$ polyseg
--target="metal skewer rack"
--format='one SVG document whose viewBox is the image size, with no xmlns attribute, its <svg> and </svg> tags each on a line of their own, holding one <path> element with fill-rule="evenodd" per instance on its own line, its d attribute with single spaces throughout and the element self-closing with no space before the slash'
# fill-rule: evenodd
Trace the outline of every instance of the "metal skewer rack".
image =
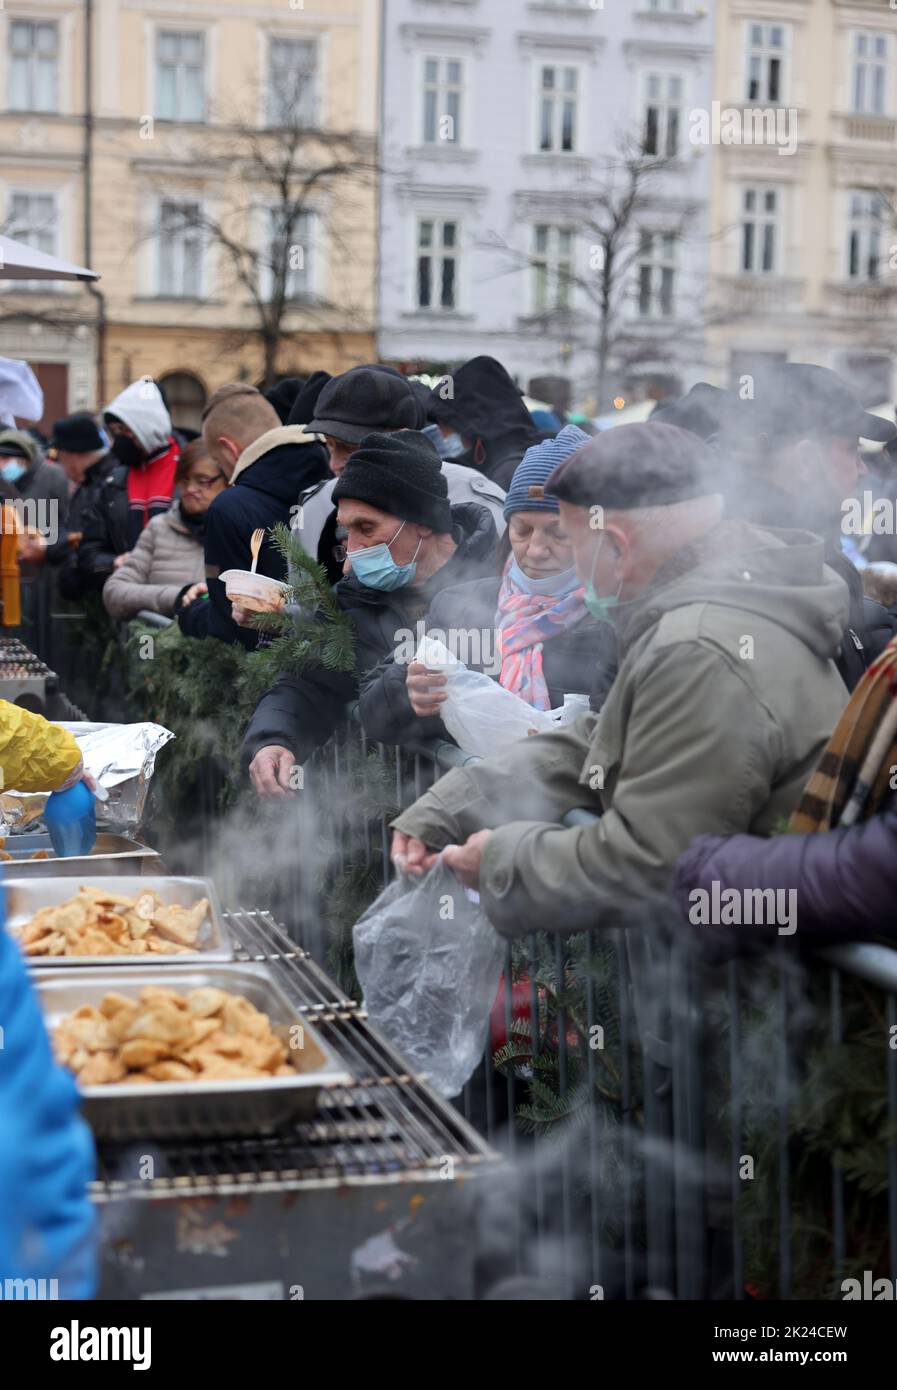
<svg viewBox="0 0 897 1390">
<path fill-rule="evenodd" d="M 230 1140 L 156 1141 L 99 1147 L 97 1180 L 92 1189 L 102 1228 L 102 1297 L 341 1299 L 362 1297 L 471 1298 L 475 1279 L 475 1210 L 482 1179 L 497 1174 L 502 1160 L 450 1105 L 407 1069 L 400 1055 L 369 1024 L 362 1008 L 347 997 L 266 912 L 238 910 L 224 913 L 237 945 L 236 960 L 265 962 L 301 1013 L 319 1029 L 354 1078 L 352 1084 L 323 1092 L 315 1118 L 272 1136 Z"/>
</svg>

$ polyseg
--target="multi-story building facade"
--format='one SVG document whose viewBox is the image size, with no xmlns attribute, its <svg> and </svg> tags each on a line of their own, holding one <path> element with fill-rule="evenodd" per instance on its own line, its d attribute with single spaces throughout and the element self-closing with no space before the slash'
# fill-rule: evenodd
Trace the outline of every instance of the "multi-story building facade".
<svg viewBox="0 0 897 1390">
<path fill-rule="evenodd" d="M 661 376 L 669 389 L 686 388 L 703 370 L 701 319 L 707 252 L 709 151 L 687 143 L 687 111 L 710 101 L 713 16 L 692 0 L 627 0 L 625 4 L 586 0 L 386 0 L 382 37 L 380 354 L 419 369 L 443 370 L 480 352 L 498 356 L 523 386 L 551 377 L 565 383 L 571 399 L 596 404 L 596 380 L 602 350 L 608 362 L 604 395 L 642 393 Z M 656 161 L 655 174 L 645 177 L 615 252 L 613 324 L 601 349 L 602 286 L 612 280 L 600 230 L 625 201 L 625 159 L 639 148 Z"/>
<path fill-rule="evenodd" d="M 892 5 L 865 0 L 718 0 L 714 92 L 719 140 L 712 163 L 711 291 L 708 297 L 708 348 L 712 377 L 721 384 L 735 383 L 761 365 L 787 360 L 809 360 L 837 369 L 850 378 L 869 406 L 897 396 L 894 366 L 897 313 L 897 15 Z M 739 135 L 751 125 L 751 142 Z M 768 116 L 761 122 L 754 115 L 764 108 Z"/>
<path fill-rule="evenodd" d="M 19 288 L 0 282 L 0 354 L 28 357 L 43 380 L 49 419 L 69 409 L 95 406 L 141 374 L 151 375 L 166 387 L 176 421 L 195 425 L 206 396 L 222 382 L 320 367 L 335 371 L 370 358 L 374 348 L 377 81 L 379 54 L 379 0 L 195 0 L 187 9 L 173 0 L 10 0 L 0 8 L 0 226 L 11 235 L 101 273 L 96 293 L 74 284 Z M 283 277 L 271 269 L 290 258 Z"/>
</svg>

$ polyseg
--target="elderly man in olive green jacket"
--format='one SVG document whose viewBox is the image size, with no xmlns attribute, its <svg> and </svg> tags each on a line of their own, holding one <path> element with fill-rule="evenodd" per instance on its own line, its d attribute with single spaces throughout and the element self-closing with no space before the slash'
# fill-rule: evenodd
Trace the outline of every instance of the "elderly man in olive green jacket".
<svg viewBox="0 0 897 1390">
<path fill-rule="evenodd" d="M 833 662 L 848 619 L 848 588 L 823 562 L 823 541 L 809 532 L 765 530 L 722 518 L 722 499 L 713 491 L 716 459 L 701 441 L 672 425 L 649 423 L 615 428 L 597 437 L 555 470 L 546 488 L 560 499 L 561 520 L 571 537 L 590 609 L 614 622 L 620 650 L 620 670 L 600 714 L 582 715 L 571 728 L 525 739 L 498 756 L 450 773 L 394 821 L 393 860 L 412 874 L 424 873 L 440 852 L 464 884 L 478 890 L 491 922 L 504 934 L 601 927 L 602 906 L 667 890 L 674 861 L 697 833 L 772 832 L 789 816 L 848 695 Z M 600 814 L 599 821 L 567 828 L 559 822 L 578 807 Z"/>
</svg>

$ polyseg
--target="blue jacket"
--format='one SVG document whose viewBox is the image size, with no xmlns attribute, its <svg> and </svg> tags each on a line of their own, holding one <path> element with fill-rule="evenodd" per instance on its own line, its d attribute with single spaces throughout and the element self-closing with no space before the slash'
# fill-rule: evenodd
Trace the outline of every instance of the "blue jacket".
<svg viewBox="0 0 897 1390">
<path fill-rule="evenodd" d="M 78 1090 L 70 1074 L 55 1063 L 41 1014 L 19 947 L 0 925 L 0 1190 L 0 1279 L 57 1279 L 59 1298 L 80 1299 L 92 1297 L 96 1286 L 95 1215 L 86 1187 L 96 1174 L 92 1135 L 78 1113 Z M 3 915 L 0 889 L 0 922 Z"/>
<path fill-rule="evenodd" d="M 224 585 L 217 576 L 228 569 L 249 569 L 251 564 L 250 540 L 254 529 L 261 528 L 268 532 L 280 521 L 289 528 L 301 491 L 329 476 L 326 449 L 298 426 L 286 426 L 269 431 L 243 452 L 230 486 L 216 497 L 208 511 L 204 547 L 209 599 L 199 599 L 177 613 L 180 626 L 186 636 L 199 637 L 213 636 L 228 642 L 238 642 L 251 651 L 258 645 L 258 632 L 234 624 Z M 267 533 L 258 558 L 257 573 L 279 579 L 287 579 L 286 566 Z"/>
</svg>

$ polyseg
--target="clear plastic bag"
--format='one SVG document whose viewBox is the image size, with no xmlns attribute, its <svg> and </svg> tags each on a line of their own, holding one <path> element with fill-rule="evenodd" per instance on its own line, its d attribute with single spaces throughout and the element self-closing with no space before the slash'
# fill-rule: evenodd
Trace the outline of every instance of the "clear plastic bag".
<svg viewBox="0 0 897 1390">
<path fill-rule="evenodd" d="M 447 677 L 446 698 L 439 712 L 447 731 L 463 751 L 471 756 L 488 757 L 500 751 L 509 744 L 535 733 L 551 731 L 571 722 L 581 710 L 581 702 L 546 711 L 536 709 L 484 673 L 472 671 L 452 654 L 442 642 L 430 637 L 423 637 L 414 658 L 431 669 L 437 669 Z M 587 697 L 582 697 L 587 708 Z"/>
<path fill-rule="evenodd" d="M 458 1094 L 479 1063 L 486 1045 L 490 1012 L 497 992 L 504 953 L 503 943 L 480 907 L 478 895 L 465 888 L 440 860 L 421 880 L 401 875 L 390 883 L 354 927 L 355 964 L 369 1018 L 416 1069 L 427 1074 L 434 1087 L 447 1098 Z"/>
</svg>

